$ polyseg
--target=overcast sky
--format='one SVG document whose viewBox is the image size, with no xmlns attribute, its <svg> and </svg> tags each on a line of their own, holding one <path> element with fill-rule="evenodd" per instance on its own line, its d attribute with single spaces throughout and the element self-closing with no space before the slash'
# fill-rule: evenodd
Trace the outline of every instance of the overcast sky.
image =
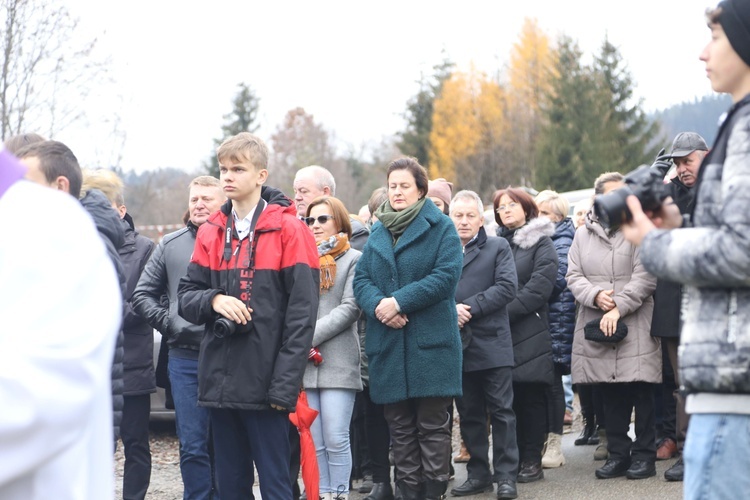
<svg viewBox="0 0 750 500">
<path fill-rule="evenodd" d="M 122 152 L 122 167 L 138 171 L 166 166 L 195 170 L 210 153 L 239 82 L 248 82 L 260 99 L 260 135 L 267 141 L 288 110 L 301 105 L 337 137 L 339 142 L 353 144 L 374 143 L 403 129 L 406 101 L 417 92 L 420 75 L 432 73 L 432 66 L 441 60 L 442 50 L 464 70 L 473 62 L 478 68 L 492 74 L 504 68 L 526 17 L 536 18 L 541 28 L 554 40 L 561 32 L 577 39 L 588 61 L 606 35 L 620 50 L 637 84 L 636 91 L 648 111 L 712 93 L 699 54 L 710 38 L 703 12 L 716 4 L 705 0 L 635 0 L 614 3 L 590 0 L 463 1 L 459 2 L 413 1 L 235 1 L 191 2 L 164 0 L 117 2 L 97 0 L 69 0 L 70 10 L 81 19 L 81 33 L 100 35 L 100 51 L 112 57 L 112 74 L 117 86 L 90 100 L 99 111 L 113 109 L 127 135 Z M 58 136 L 70 144 L 85 165 L 95 163 L 103 154 L 90 144 L 105 131 L 72 129 Z"/>
</svg>

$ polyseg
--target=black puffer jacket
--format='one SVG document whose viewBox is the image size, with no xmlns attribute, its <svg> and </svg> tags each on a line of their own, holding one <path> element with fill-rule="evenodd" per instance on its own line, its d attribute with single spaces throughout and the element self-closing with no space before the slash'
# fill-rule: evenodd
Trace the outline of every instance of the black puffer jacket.
<svg viewBox="0 0 750 500">
<path fill-rule="evenodd" d="M 124 336 L 123 383 L 124 381 L 123 393 L 126 397 L 156 392 L 155 382 L 153 352 L 153 331 L 145 318 L 137 313 L 131 304 L 130 297 L 135 289 L 141 274 L 154 248 L 155 244 L 151 240 L 136 233 L 131 216 L 127 213 L 121 222 L 125 232 L 125 242 L 118 252 L 123 265 L 126 279 L 125 305 L 122 328 Z"/>
<path fill-rule="evenodd" d="M 509 241 L 515 260 L 518 282 L 517 297 L 507 306 L 513 343 L 515 363 L 513 371 L 513 383 L 538 383 L 552 385 L 554 376 L 554 368 L 549 330 L 548 303 L 556 282 L 558 263 L 557 255 L 550 236 L 554 233 L 554 226 L 547 218 L 538 218 L 530 221 L 525 225 L 515 230 L 498 227 L 498 234 Z"/>
<path fill-rule="evenodd" d="M 122 296 L 126 297 L 126 280 L 123 267 L 117 250 L 124 244 L 124 230 L 119 217 L 104 194 L 97 190 L 89 190 L 81 200 L 82 204 L 94 221 L 117 272 L 121 288 Z M 124 339 L 121 329 L 118 334 L 112 369 L 113 422 L 115 441 L 119 438 L 124 403 L 123 396 L 123 373 Z"/>
<path fill-rule="evenodd" d="M 549 302 L 549 326 L 552 343 L 553 361 L 563 367 L 563 373 L 569 374 L 570 370 L 572 346 L 576 320 L 576 309 L 575 298 L 569 289 L 565 278 L 568 268 L 568 253 L 575 234 L 575 229 L 571 218 L 566 218 L 555 224 L 555 233 L 551 236 L 558 258 L 558 266 L 557 279 L 552 296 Z"/>
</svg>

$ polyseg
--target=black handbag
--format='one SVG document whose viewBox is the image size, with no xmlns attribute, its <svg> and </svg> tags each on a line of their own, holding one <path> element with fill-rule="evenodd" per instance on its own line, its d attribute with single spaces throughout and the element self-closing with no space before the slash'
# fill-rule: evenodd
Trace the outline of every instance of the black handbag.
<svg viewBox="0 0 750 500">
<path fill-rule="evenodd" d="M 615 332 L 610 336 L 606 336 L 604 332 L 600 329 L 600 325 L 601 317 L 588 322 L 584 327 L 584 335 L 586 340 L 605 343 L 617 343 L 623 340 L 627 336 L 628 330 L 627 326 L 621 319 L 618 323 Z"/>
</svg>

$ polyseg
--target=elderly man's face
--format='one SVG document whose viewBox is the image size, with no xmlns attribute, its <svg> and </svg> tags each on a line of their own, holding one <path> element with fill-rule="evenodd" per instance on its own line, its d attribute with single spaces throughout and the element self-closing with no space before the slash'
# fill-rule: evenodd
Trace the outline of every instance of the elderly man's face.
<svg viewBox="0 0 750 500">
<path fill-rule="evenodd" d="M 301 217 L 306 215 L 306 211 L 309 204 L 316 198 L 320 196 L 330 195 L 330 188 L 326 187 L 320 189 L 317 181 L 314 177 L 307 175 L 297 176 L 295 179 L 293 185 L 295 206 L 297 210 L 297 215 Z"/>
<path fill-rule="evenodd" d="M 483 215 L 479 210 L 475 200 L 459 198 L 453 202 L 450 213 L 450 216 L 456 228 L 463 245 L 466 245 L 476 235 L 483 224 Z"/>
<path fill-rule="evenodd" d="M 702 161 L 707 152 L 704 151 L 697 150 L 684 157 L 674 159 L 677 174 L 681 182 L 687 187 L 691 187 L 695 184 Z"/>
</svg>

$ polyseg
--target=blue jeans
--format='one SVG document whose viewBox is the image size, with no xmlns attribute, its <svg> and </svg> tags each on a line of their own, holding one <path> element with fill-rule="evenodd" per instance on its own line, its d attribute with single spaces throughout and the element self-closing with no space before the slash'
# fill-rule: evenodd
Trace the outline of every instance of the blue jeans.
<svg viewBox="0 0 750 500">
<path fill-rule="evenodd" d="M 176 429 L 180 444 L 180 466 L 184 489 L 183 500 L 197 500 L 210 499 L 212 490 L 212 473 L 209 452 L 210 427 L 208 409 L 198 406 L 198 360 L 177 357 L 170 355 L 168 363 L 168 371 L 175 408 Z"/>
<path fill-rule="evenodd" d="M 683 455 L 685 467 L 684 484 L 684 500 L 702 500 L 706 499 L 717 500 L 743 498 L 750 490 L 750 453 L 750 415 L 722 414 L 691 414 Z"/>
<path fill-rule="evenodd" d="M 315 444 L 320 475 L 320 493 L 348 494 L 350 477 L 352 469 L 352 461 L 349 432 L 356 391 L 347 389 L 306 389 L 309 406 L 321 412 L 311 426 L 311 433 Z"/>
<path fill-rule="evenodd" d="M 572 382 L 571 375 L 563 375 L 562 378 L 563 387 L 565 398 L 565 403 L 566 409 L 572 413 L 573 411 L 573 402 L 574 396 L 572 386 Z"/>
</svg>

